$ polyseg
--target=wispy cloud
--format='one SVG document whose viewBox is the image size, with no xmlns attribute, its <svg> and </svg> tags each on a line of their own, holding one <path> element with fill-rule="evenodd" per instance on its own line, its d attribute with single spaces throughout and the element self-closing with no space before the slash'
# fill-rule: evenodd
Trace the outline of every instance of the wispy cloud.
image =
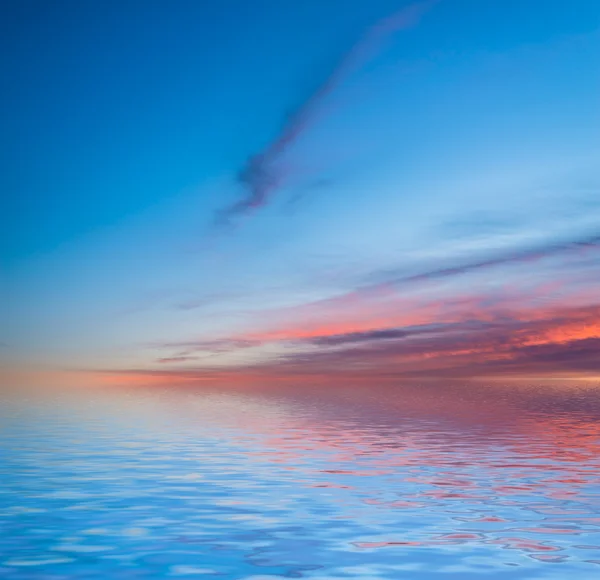
<svg viewBox="0 0 600 580">
<path fill-rule="evenodd" d="M 357 344 L 351 340 L 344 344 L 338 341 L 335 348 L 285 355 L 273 362 L 267 374 L 276 373 L 280 375 L 318 375 L 334 377 L 349 371 L 371 376 L 375 379 L 381 374 L 393 377 L 465 377 L 515 375 L 544 377 L 559 373 L 570 373 L 574 376 L 596 375 L 600 370 L 600 306 L 581 309 L 567 310 L 550 313 L 538 320 L 539 313 L 532 313 L 531 318 L 526 320 L 511 318 L 475 324 L 469 320 L 446 325 L 433 332 L 416 336 L 398 334 L 398 339 L 381 340 L 375 339 Z"/>
<path fill-rule="evenodd" d="M 587 266 L 595 264 L 600 256 L 600 235 L 594 234 L 568 241 L 547 243 L 536 247 L 510 251 L 492 257 L 406 276 L 390 271 L 379 274 L 381 280 L 338 296 L 290 308 L 263 312 L 256 328 L 248 332 L 230 336 L 153 344 L 165 354 L 160 363 L 189 363 L 201 373 L 225 373 L 223 369 L 211 369 L 214 354 L 219 356 L 218 364 L 227 366 L 227 380 L 240 380 L 244 377 L 340 376 L 353 370 L 367 374 L 404 377 L 488 375 L 529 371 L 541 374 L 558 371 L 588 374 L 597 370 L 592 352 L 600 335 L 600 278 Z M 436 284 L 442 279 L 461 279 L 472 272 L 490 273 L 464 284 Z M 565 275 L 574 268 L 580 273 L 582 263 L 586 277 L 580 285 L 577 276 Z M 503 280 L 500 285 L 487 285 L 488 280 Z"/>
<path fill-rule="evenodd" d="M 595 233 L 581 239 L 544 245 L 537 247 L 509 252 L 486 259 L 450 267 L 446 267 L 417 274 L 404 276 L 397 272 L 390 271 L 378 274 L 379 278 L 385 278 L 383 283 L 392 285 L 396 287 L 409 284 L 454 277 L 477 271 L 505 265 L 540 261 L 546 258 L 570 252 L 600 251 L 600 234 Z"/>
<path fill-rule="evenodd" d="M 181 351 L 172 357 L 168 359 L 170 363 L 177 358 L 183 357 L 188 358 L 189 353 L 208 353 L 215 354 L 229 352 L 233 350 L 249 348 L 261 343 L 259 341 L 250 339 L 232 338 L 225 338 L 219 339 L 197 340 L 156 343 L 149 345 L 153 348 L 176 350 Z"/>
<path fill-rule="evenodd" d="M 251 364 L 244 363 L 224 369 L 215 369 L 202 365 L 189 369 L 200 377 L 209 376 L 216 380 L 284 380 L 295 377 L 326 377 L 333 382 L 352 373 L 364 378 L 457 377 L 516 375 L 544 377 L 560 372 L 583 377 L 600 371 L 600 304 L 576 307 L 565 305 L 518 308 L 509 300 L 496 311 L 474 311 L 467 307 L 455 313 L 454 320 L 444 323 L 437 322 L 435 315 L 429 324 L 391 328 L 380 328 L 369 331 L 305 336 L 290 328 L 285 337 L 264 340 L 272 346 L 279 344 L 282 348 L 273 350 L 273 356 Z M 173 357 L 167 361 L 178 361 Z"/>
<path fill-rule="evenodd" d="M 284 185 L 288 176 L 278 164 L 282 156 L 316 121 L 318 111 L 323 101 L 338 88 L 348 76 L 380 51 L 385 41 L 394 33 L 415 25 L 426 11 L 440 0 L 426 0 L 407 7 L 380 21 L 368 29 L 343 57 L 319 86 L 287 119 L 276 137 L 262 150 L 252 155 L 238 173 L 237 179 L 244 191 L 244 196 L 232 206 L 219 214 L 217 220 L 218 224 L 229 223 L 232 218 L 247 214 L 267 204 L 276 191 Z"/>
<path fill-rule="evenodd" d="M 196 358 L 198 357 L 182 356 L 175 356 L 171 357 L 167 357 L 158 359 L 157 362 L 163 364 L 174 363 L 178 363 L 185 362 L 198 359 Z"/>
<path fill-rule="evenodd" d="M 321 336 L 305 339 L 313 344 L 324 346 L 336 346 L 355 343 L 359 343 L 375 341 L 389 340 L 408 337 L 414 331 L 403 329 L 382 329 L 362 332 L 357 332 L 342 334 L 336 334 L 328 336 Z"/>
</svg>

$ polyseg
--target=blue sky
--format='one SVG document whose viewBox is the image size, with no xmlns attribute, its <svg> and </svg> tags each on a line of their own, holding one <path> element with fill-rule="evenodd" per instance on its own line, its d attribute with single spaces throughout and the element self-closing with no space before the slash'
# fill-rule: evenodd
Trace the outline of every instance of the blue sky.
<svg viewBox="0 0 600 580">
<path fill-rule="evenodd" d="M 280 323 L 282 309 L 302 308 L 351 293 L 397 272 L 410 274 L 593 238 L 600 229 L 600 107 L 600 10 L 595 0 L 444 0 L 430 7 L 416 23 L 386 36 L 311 109 L 308 122 L 275 161 L 275 172 L 282 178 L 265 203 L 246 215 L 235 215 L 228 227 L 215 227 L 215 218 L 250 193 L 236 177 L 252 156 L 268 149 L 298 112 L 375 23 L 409 5 L 398 0 L 281 2 L 273 0 L 201 2 L 123 1 L 18 2 L 5 9 L 2 65 L 10 87 L 4 97 L 5 134 L 2 176 L 7 215 L 2 256 L 7 274 L 10 321 L 5 341 L 19 360 L 77 368 L 154 369 L 161 358 L 184 358 L 163 345 L 254 335 Z M 571 296 L 595 293 L 594 256 L 573 267 L 573 260 L 485 274 L 485 289 L 510 275 L 527 291 L 535 281 L 564 280 L 567 267 Z M 280 360 L 289 345 L 262 343 L 255 348 L 230 349 L 217 357 L 221 366 Z M 436 301 L 467 294 L 473 282 L 457 278 L 451 288 L 438 287 Z M 193 360 L 194 369 L 218 363 L 209 351 L 209 362 Z M 564 298 L 561 308 L 572 307 L 580 298 Z"/>
</svg>

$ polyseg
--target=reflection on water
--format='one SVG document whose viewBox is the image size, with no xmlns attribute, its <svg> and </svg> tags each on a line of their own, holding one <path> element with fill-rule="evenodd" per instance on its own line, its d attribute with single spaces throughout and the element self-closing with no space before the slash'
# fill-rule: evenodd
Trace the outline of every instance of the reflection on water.
<svg viewBox="0 0 600 580">
<path fill-rule="evenodd" d="M 72 396 L 6 404 L 0 472 L 0 578 L 132 578 L 193 577 L 259 580 L 278 578 L 361 579 L 499 578 L 516 579 L 596 579 L 600 577 L 600 390 L 476 391 L 472 389 L 335 389 L 323 393 L 303 390 L 112 393 L 92 399 Z"/>
</svg>

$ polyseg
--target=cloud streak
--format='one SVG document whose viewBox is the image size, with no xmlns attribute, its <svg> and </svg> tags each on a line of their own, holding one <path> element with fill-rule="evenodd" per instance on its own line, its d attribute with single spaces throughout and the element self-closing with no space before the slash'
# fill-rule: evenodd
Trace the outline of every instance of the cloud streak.
<svg viewBox="0 0 600 580">
<path fill-rule="evenodd" d="M 418 274 L 406 276 L 398 276 L 387 271 L 385 284 L 389 284 L 395 287 L 409 284 L 454 277 L 473 272 L 499 266 L 539 261 L 543 259 L 570 252 L 600 249 L 600 234 L 596 233 L 592 235 L 578 240 L 559 243 L 533 249 L 526 249 L 487 259 L 462 265 L 434 270 Z"/>
<path fill-rule="evenodd" d="M 196 360 L 196 357 L 184 356 L 174 356 L 172 357 L 161 358 L 156 361 L 162 364 L 178 363 L 185 362 L 192 360 Z"/>
<path fill-rule="evenodd" d="M 403 276 L 394 271 L 383 272 L 383 280 L 334 297 L 284 309 L 263 311 L 256 327 L 249 332 L 220 337 L 153 344 L 164 352 L 161 363 L 185 363 L 186 370 L 214 381 L 285 381 L 310 377 L 329 377 L 334 382 L 355 372 L 361 376 L 423 378 L 518 375 L 544 376 L 563 372 L 571 376 L 596 376 L 599 370 L 597 348 L 600 337 L 600 278 L 596 267 L 600 246 L 600 234 L 595 233 L 575 239 L 511 251 L 456 266 L 433 269 L 419 274 Z M 459 284 L 436 284 L 440 280 L 459 278 L 481 270 L 502 282 L 489 286 L 489 276 Z M 580 268 L 583 263 L 586 267 L 584 280 L 572 276 L 573 268 Z M 433 282 L 426 288 L 420 287 L 424 282 Z M 192 355 L 204 361 L 192 362 Z"/>
<path fill-rule="evenodd" d="M 600 304 L 575 307 L 560 305 L 550 308 L 543 304 L 538 307 L 512 310 L 510 302 L 498 313 L 465 309 L 452 322 L 440 323 L 434 317 L 428 324 L 391 328 L 381 328 L 370 331 L 300 336 L 291 328 L 285 337 L 265 342 L 280 346 L 270 358 L 250 364 L 232 365 L 222 370 L 204 366 L 188 369 L 192 374 L 216 381 L 285 381 L 304 378 L 322 377 L 334 383 L 350 376 L 366 378 L 437 378 L 450 377 L 551 376 L 561 374 L 576 377 L 600 377 Z"/>
<path fill-rule="evenodd" d="M 409 6 L 380 21 L 368 29 L 343 57 L 319 86 L 287 119 L 277 136 L 261 151 L 252 155 L 246 162 L 237 175 L 238 182 L 245 191 L 244 197 L 219 215 L 217 221 L 221 224 L 228 224 L 232 218 L 250 213 L 267 204 L 276 191 L 284 184 L 287 174 L 276 166 L 283 154 L 310 128 L 317 118 L 317 111 L 324 100 L 337 89 L 348 76 L 380 51 L 385 41 L 393 34 L 416 25 L 425 12 L 440 0 L 427 0 Z"/>
</svg>

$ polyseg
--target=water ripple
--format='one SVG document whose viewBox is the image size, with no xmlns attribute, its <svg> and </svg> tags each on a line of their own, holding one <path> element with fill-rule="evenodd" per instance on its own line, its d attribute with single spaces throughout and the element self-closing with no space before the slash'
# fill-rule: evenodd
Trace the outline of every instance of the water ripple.
<svg viewBox="0 0 600 580">
<path fill-rule="evenodd" d="M 600 576 L 600 425 L 597 416 L 561 407 L 521 408 L 508 420 L 487 419 L 485 404 L 473 418 L 413 408 L 371 388 L 368 403 L 353 392 L 354 398 L 236 392 L 110 394 L 92 402 L 79 398 L 6 404 L 4 414 L 5 441 L 0 454 L 1 578 L 156 578 L 185 576 L 228 579 L 307 578 L 415 579 L 450 578 L 565 579 L 592 580 Z"/>
</svg>

